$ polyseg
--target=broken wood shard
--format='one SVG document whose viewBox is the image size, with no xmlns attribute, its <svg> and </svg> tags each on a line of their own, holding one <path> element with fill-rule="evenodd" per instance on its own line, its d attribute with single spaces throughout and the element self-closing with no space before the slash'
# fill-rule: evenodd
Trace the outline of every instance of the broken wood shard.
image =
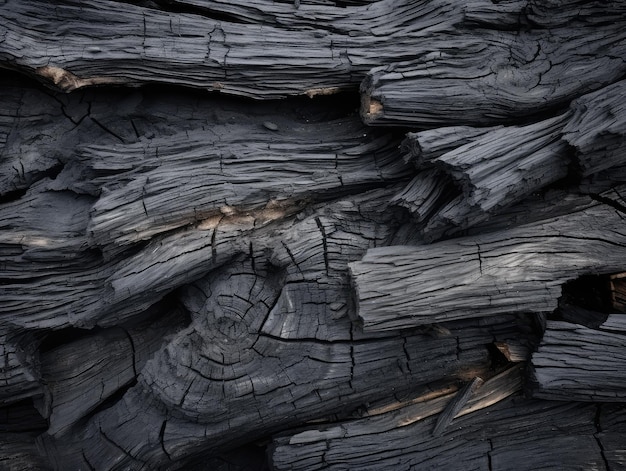
<svg viewBox="0 0 626 471">
<path fill-rule="evenodd" d="M 432 432 L 433 437 L 439 437 L 463 408 L 474 393 L 481 386 L 484 381 L 481 378 L 477 377 L 464 386 L 459 391 L 446 407 L 439 417 Z"/>
</svg>

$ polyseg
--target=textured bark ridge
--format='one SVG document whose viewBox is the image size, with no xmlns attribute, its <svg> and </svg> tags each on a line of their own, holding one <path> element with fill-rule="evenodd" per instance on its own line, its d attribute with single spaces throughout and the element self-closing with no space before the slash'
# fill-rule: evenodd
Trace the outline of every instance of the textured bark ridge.
<svg viewBox="0 0 626 471">
<path fill-rule="evenodd" d="M 149 470 L 482 469 L 486 470 L 591 469 L 611 471 L 626 468 L 626 329 L 624 307 L 626 180 L 626 8 L 622 2 L 580 1 L 248 0 L 57 1 L 5 0 L 0 9 L 0 468 L 15 470 Z"/>
</svg>

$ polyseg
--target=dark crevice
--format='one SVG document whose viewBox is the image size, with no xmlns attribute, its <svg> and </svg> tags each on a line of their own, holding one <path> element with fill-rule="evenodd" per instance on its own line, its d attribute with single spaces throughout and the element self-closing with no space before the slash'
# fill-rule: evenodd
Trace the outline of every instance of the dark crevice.
<svg viewBox="0 0 626 471">
<path fill-rule="evenodd" d="M 94 117 L 90 116 L 91 121 L 94 123 L 104 131 L 117 139 L 122 143 L 126 144 L 126 140 L 124 139 L 113 131 L 108 128 L 101 123 L 101 122 L 94 118 Z"/>
<path fill-rule="evenodd" d="M 64 168 L 65 164 L 61 162 L 58 162 L 45 170 L 36 172 L 32 179 L 25 188 L 21 188 L 6 192 L 4 194 L 0 194 L 0 205 L 16 201 L 25 196 L 31 186 L 35 183 L 46 178 L 53 180 L 55 180 Z"/>
<path fill-rule="evenodd" d="M 568 308 L 568 306 L 576 306 L 592 312 L 607 314 L 613 311 L 611 300 L 610 284 L 608 275 L 583 275 L 562 285 L 562 295 L 559 301 L 559 309 L 562 311 Z"/>
<path fill-rule="evenodd" d="M 626 214 L 626 205 L 623 204 L 615 200 L 606 197 L 599 194 L 590 193 L 589 196 L 594 200 L 610 206 L 617 210 L 618 212 Z M 616 190 L 617 195 L 623 200 L 620 195 Z"/>
<path fill-rule="evenodd" d="M 489 353 L 490 363 L 490 369 L 493 371 L 499 371 L 509 363 L 508 359 L 506 357 L 503 352 L 499 349 L 497 347 L 494 343 L 489 343 L 486 347 Z"/>
<path fill-rule="evenodd" d="M 164 439 L 164 435 L 167 423 L 167 420 L 164 420 L 160 429 L 159 435 L 159 439 L 162 451 L 168 459 L 170 461 L 172 461 L 170 454 L 167 451 L 165 447 Z"/>
<path fill-rule="evenodd" d="M 593 435 L 600 450 L 600 453 L 607 471 L 611 470 L 610 464 L 606 456 L 604 447 L 601 440 L 600 435 L 602 432 L 601 420 L 602 404 L 596 404 L 596 411 L 594 419 L 594 423 L 596 431 Z"/>
<path fill-rule="evenodd" d="M 96 327 L 88 329 L 73 327 L 66 328 L 50 332 L 43 339 L 39 348 L 41 354 L 44 354 L 61 346 L 78 340 L 87 337 L 91 337 L 105 330 L 104 328 Z"/>
<path fill-rule="evenodd" d="M 219 22 L 227 22 L 241 24 L 258 23 L 257 21 L 247 22 L 235 15 L 229 14 L 223 11 L 220 11 L 213 8 L 204 7 L 180 1 L 164 0 L 155 0 L 153 1 L 143 1 L 141 6 L 156 9 L 170 13 L 197 15 L 210 18 Z M 267 19 L 271 21 L 272 17 L 268 15 Z"/>
<path fill-rule="evenodd" d="M 0 433 L 20 433 L 33 432 L 42 433 L 48 428 L 48 424 L 35 407 L 32 399 L 25 399 L 0 408 Z"/>
<path fill-rule="evenodd" d="M 329 261 L 328 256 L 327 235 L 325 229 L 319 217 L 316 217 L 315 220 L 317 226 L 322 236 L 323 254 L 326 274 L 329 275 Z"/>
</svg>

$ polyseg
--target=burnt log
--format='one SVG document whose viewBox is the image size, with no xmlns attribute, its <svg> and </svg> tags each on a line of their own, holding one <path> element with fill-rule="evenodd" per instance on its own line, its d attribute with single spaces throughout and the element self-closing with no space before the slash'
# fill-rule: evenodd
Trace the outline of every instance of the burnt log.
<svg viewBox="0 0 626 471">
<path fill-rule="evenodd" d="M 427 245 L 414 245 L 382 247 L 369 250 L 361 261 L 349 264 L 356 295 L 358 317 L 365 330 L 382 331 L 471 317 L 481 317 L 506 313 L 550 313 L 556 309 L 562 285 L 583 275 L 595 275 L 615 273 L 626 261 L 625 241 L 621 230 L 623 219 L 622 214 L 609 204 L 597 203 L 581 211 L 563 216 L 486 234 L 458 238 Z"/>
<path fill-rule="evenodd" d="M 370 71 L 361 85 L 362 99 L 361 115 L 366 123 L 380 125 L 409 125 L 423 128 L 456 125 L 483 126 L 535 117 L 540 113 L 557 109 L 579 96 L 615 82 L 623 77 L 626 46 L 624 32 L 624 5 L 615 1 L 605 11 L 599 2 L 588 2 L 581 16 L 573 18 L 571 12 L 564 15 L 571 18 L 563 24 L 551 24 L 551 16 L 562 7 L 558 1 L 537 9 L 538 2 L 506 2 L 503 9 L 518 7 L 519 19 L 532 10 L 527 31 L 503 31 L 501 22 L 497 20 L 478 29 L 469 28 L 461 40 L 448 39 L 439 44 L 433 42 L 429 50 L 419 51 L 415 59 L 381 66 Z M 562 16 L 557 13 L 555 17 L 562 21 Z M 587 2 L 570 2 L 575 5 Z"/>
</svg>

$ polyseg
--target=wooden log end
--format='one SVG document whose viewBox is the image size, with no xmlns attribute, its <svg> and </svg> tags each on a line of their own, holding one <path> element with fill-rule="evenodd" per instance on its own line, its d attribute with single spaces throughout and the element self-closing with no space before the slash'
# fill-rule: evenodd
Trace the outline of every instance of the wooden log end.
<svg viewBox="0 0 626 471">
<path fill-rule="evenodd" d="M 383 113 L 383 104 L 379 101 L 371 97 L 367 94 L 362 94 L 361 117 L 366 124 L 370 124 L 380 117 Z"/>
</svg>

